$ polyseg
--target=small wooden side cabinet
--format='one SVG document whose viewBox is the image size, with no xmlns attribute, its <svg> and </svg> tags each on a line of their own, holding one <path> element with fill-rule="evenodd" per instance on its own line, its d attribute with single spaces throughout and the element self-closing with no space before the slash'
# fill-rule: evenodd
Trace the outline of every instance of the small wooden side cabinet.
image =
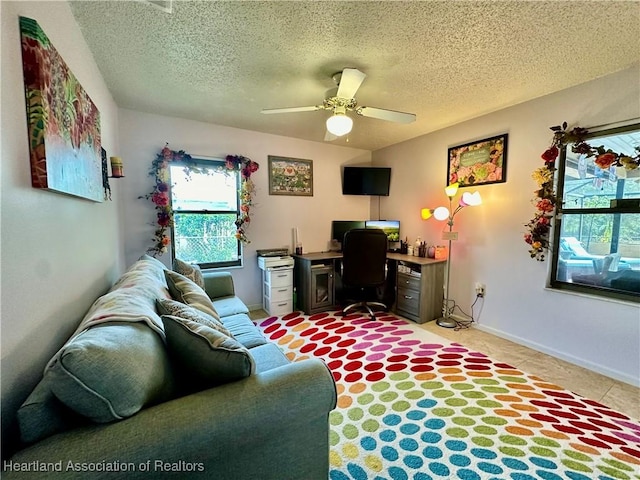
<svg viewBox="0 0 640 480">
<path fill-rule="evenodd" d="M 336 252 L 319 252 L 299 255 L 294 255 L 294 283 L 296 291 L 297 304 L 295 307 L 303 311 L 307 314 L 311 314 L 329 310 L 336 308 L 335 283 L 335 278 L 339 270 L 340 260 L 343 256 Z"/>
</svg>

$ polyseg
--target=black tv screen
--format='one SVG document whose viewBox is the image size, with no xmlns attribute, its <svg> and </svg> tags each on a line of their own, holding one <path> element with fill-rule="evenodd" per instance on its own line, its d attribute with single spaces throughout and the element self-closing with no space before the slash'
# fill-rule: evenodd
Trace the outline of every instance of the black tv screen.
<svg viewBox="0 0 640 480">
<path fill-rule="evenodd" d="M 332 223 L 332 239 L 342 244 L 344 236 L 347 232 L 353 229 L 358 229 L 367 227 L 365 221 L 355 221 L 337 220 L 333 220 Z"/>
<path fill-rule="evenodd" d="M 343 195 L 369 195 L 388 196 L 390 183 L 391 172 L 391 168 L 387 167 L 344 167 L 342 191 Z"/>
</svg>

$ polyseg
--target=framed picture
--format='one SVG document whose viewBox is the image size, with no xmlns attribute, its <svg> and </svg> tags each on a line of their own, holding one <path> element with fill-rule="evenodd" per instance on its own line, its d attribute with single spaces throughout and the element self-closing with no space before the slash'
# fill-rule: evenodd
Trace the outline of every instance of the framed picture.
<svg viewBox="0 0 640 480">
<path fill-rule="evenodd" d="M 109 180 L 108 168 L 107 159 L 107 153 L 105 149 L 101 147 L 101 161 L 102 177 L 104 193 L 104 200 L 112 200 L 111 195 L 111 190 Z"/>
<path fill-rule="evenodd" d="M 454 147 L 448 149 L 447 185 L 458 182 L 460 187 L 465 187 L 506 182 L 506 176 L 508 133 Z"/>
<path fill-rule="evenodd" d="M 269 195 L 313 196 L 313 165 L 312 160 L 301 159 L 273 156 L 268 156 L 269 190 Z"/>
<path fill-rule="evenodd" d="M 33 188 L 39 188 L 100 202 L 104 201 L 99 111 L 36 21 L 25 17 L 20 17 L 21 40 L 32 184 Z"/>
</svg>

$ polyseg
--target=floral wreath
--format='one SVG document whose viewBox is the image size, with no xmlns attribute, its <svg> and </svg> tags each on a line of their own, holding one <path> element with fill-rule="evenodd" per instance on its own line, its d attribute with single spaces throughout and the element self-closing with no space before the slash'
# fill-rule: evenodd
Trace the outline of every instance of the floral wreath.
<svg viewBox="0 0 640 480">
<path fill-rule="evenodd" d="M 169 163 L 174 162 L 180 162 L 184 164 L 184 170 L 188 177 L 192 173 L 205 173 L 210 170 L 197 165 L 193 158 L 183 150 L 176 151 L 170 149 L 167 144 L 153 161 L 148 175 L 155 177 L 155 184 L 153 190 L 148 194 L 138 197 L 152 200 L 157 212 L 156 228 L 153 239 L 154 243 L 147 251 L 155 257 L 166 253 L 170 242 L 168 230 L 173 224 L 173 218 L 174 214 L 170 204 L 170 184 Z M 259 164 L 241 155 L 227 155 L 225 159 L 225 165 L 214 169 L 218 171 L 223 171 L 226 175 L 232 171 L 240 171 L 241 175 L 240 200 L 240 214 L 235 223 L 237 229 L 235 236 L 238 240 L 244 243 L 251 243 L 246 234 L 246 226 L 250 221 L 250 208 L 253 204 L 254 184 L 250 176 L 259 169 Z"/>
<path fill-rule="evenodd" d="M 594 147 L 588 144 L 585 140 L 589 133 L 586 128 L 576 127 L 567 131 L 567 123 L 565 122 L 560 126 L 549 127 L 554 132 L 551 144 L 540 157 L 546 162 L 532 173 L 532 177 L 540 187 L 535 192 L 536 196 L 533 200 L 536 210 L 533 218 L 525 225 L 529 230 L 524 236 L 525 242 L 530 245 L 529 253 L 531 258 L 544 262 L 546 252 L 550 247 L 550 236 L 551 222 L 555 215 L 556 209 L 561 200 L 557 196 L 555 189 L 554 176 L 556 169 L 555 163 L 561 149 L 570 144 L 572 152 L 590 157 L 596 157 L 594 162 L 600 169 L 607 169 L 613 166 L 623 167 L 627 170 L 637 169 L 640 165 L 640 146 L 635 147 L 636 155 L 632 157 L 628 155 L 615 152 L 602 146 Z"/>
</svg>

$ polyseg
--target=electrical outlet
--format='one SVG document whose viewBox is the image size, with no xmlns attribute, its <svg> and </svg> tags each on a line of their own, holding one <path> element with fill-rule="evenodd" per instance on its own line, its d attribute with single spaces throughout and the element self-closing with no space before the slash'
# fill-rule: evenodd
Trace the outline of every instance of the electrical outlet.
<svg viewBox="0 0 640 480">
<path fill-rule="evenodd" d="M 475 287 L 475 289 L 477 297 L 484 297 L 486 293 L 486 289 L 485 284 L 478 282 L 476 282 Z"/>
</svg>

